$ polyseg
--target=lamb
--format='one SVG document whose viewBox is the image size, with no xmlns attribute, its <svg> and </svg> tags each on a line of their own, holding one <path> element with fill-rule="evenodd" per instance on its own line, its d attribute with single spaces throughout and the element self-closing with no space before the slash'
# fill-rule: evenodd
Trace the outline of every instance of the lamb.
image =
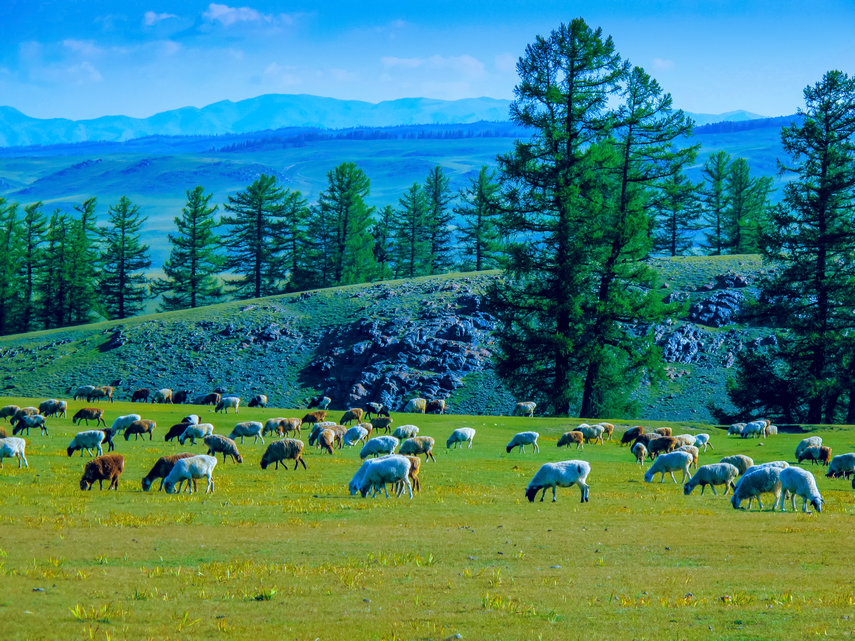
<svg viewBox="0 0 855 641">
<path fill-rule="evenodd" d="M 264 439 L 262 435 L 263 426 L 260 422 L 254 421 L 247 421 L 236 424 L 229 436 L 230 439 L 235 439 L 240 436 L 241 444 L 244 444 L 244 438 L 250 436 L 254 437 L 253 443 L 255 443 L 260 439 L 264 446 Z"/>
<path fill-rule="evenodd" d="M 186 480 L 191 487 L 191 494 L 195 489 L 195 479 L 208 478 L 206 493 L 213 493 L 214 487 L 212 475 L 217 462 L 217 458 L 207 455 L 196 455 L 183 459 L 177 460 L 172 469 L 164 480 L 163 485 L 166 493 L 176 493 L 181 491 L 181 487 Z"/>
<path fill-rule="evenodd" d="M 347 425 L 354 420 L 360 422 L 362 418 L 363 412 L 362 408 L 352 408 L 345 412 L 340 422 L 341 425 Z"/>
<path fill-rule="evenodd" d="M 39 414 L 29 415 L 21 416 L 13 429 L 13 435 L 26 431 L 27 435 L 29 435 L 29 428 L 39 428 L 42 434 L 48 435 L 47 425 L 46 427 L 45 417 Z"/>
<path fill-rule="evenodd" d="M 698 468 L 698 463 L 699 449 L 692 445 L 681 445 L 672 451 L 684 451 L 692 454 L 693 460 L 692 466 L 696 469 Z"/>
<path fill-rule="evenodd" d="M 258 407 L 265 408 L 268 403 L 268 399 L 267 395 L 261 394 L 257 394 L 252 397 L 249 402 L 249 407 Z"/>
<path fill-rule="evenodd" d="M 831 454 L 831 448 L 826 446 L 811 446 L 804 449 L 797 459 L 797 462 L 800 463 L 804 460 L 810 460 L 813 465 L 819 462 L 823 465 L 829 465 Z"/>
<path fill-rule="evenodd" d="M 154 403 L 167 404 L 173 404 L 173 391 L 168 388 L 163 388 L 155 392 L 152 399 Z"/>
<path fill-rule="evenodd" d="M 136 390 L 132 394 L 131 402 L 140 402 L 147 401 L 151 391 L 147 388 L 141 388 Z"/>
<path fill-rule="evenodd" d="M 207 454 L 214 456 L 218 453 L 222 453 L 224 458 L 225 464 L 227 456 L 231 456 L 235 463 L 241 464 L 243 461 L 242 457 L 237 449 L 235 441 L 230 438 L 215 434 L 211 434 L 204 437 L 203 442 L 208 448 Z"/>
<path fill-rule="evenodd" d="M 58 416 L 65 418 L 67 415 L 67 402 L 63 400 L 49 399 L 40 403 L 38 407 L 39 413 L 45 417 Z"/>
<path fill-rule="evenodd" d="M 685 483 L 690 476 L 689 467 L 692 462 L 692 455 L 687 452 L 671 452 L 657 457 L 653 464 L 645 474 L 644 478 L 645 482 L 651 483 L 656 473 L 661 473 L 660 483 L 664 481 L 664 474 L 668 472 L 676 485 L 677 482 L 673 472 L 681 469 L 683 473 L 682 483 Z"/>
<path fill-rule="evenodd" d="M 631 451 L 636 458 L 637 464 L 643 465 L 645 461 L 645 458 L 648 454 L 647 450 L 644 444 L 639 442 L 633 446 Z"/>
<path fill-rule="evenodd" d="M 464 442 L 468 442 L 468 449 L 471 449 L 476 432 L 476 429 L 465 427 L 454 430 L 447 440 L 447 449 L 454 445 L 454 449 L 457 449 L 458 445 Z"/>
<path fill-rule="evenodd" d="M 283 468 L 287 469 L 286 460 L 295 460 L 295 471 L 301 463 L 305 469 L 308 469 L 302 456 L 304 445 L 302 441 L 295 439 L 287 438 L 271 443 L 267 448 L 261 460 L 260 466 L 262 470 L 266 469 L 270 464 L 274 463 L 277 470 L 281 461 L 283 465 Z"/>
<path fill-rule="evenodd" d="M 568 446 L 572 443 L 576 443 L 576 449 L 584 449 L 584 438 L 583 433 L 577 430 L 564 432 L 557 442 L 557 447 Z"/>
<path fill-rule="evenodd" d="M 2 469 L 2 464 L 3 458 L 18 458 L 19 462 L 19 470 L 23 465 L 29 467 L 25 454 L 26 443 L 23 438 L 6 437 L 0 439 L 0 469 Z"/>
<path fill-rule="evenodd" d="M 672 436 L 672 429 L 669 427 L 661 427 L 654 430 L 655 433 L 660 435 L 661 436 L 669 437 Z"/>
<path fill-rule="evenodd" d="M 188 427 L 193 424 L 186 422 L 180 422 L 170 427 L 164 437 L 164 441 L 168 442 L 175 438 L 180 437 Z"/>
<path fill-rule="evenodd" d="M 368 440 L 362 448 L 360 452 L 360 459 L 364 459 L 370 456 L 376 457 L 382 454 L 393 454 L 399 443 L 399 439 L 392 436 L 379 436 Z"/>
<path fill-rule="evenodd" d="M 183 445 L 187 439 L 190 439 L 191 444 L 195 445 L 195 438 L 203 438 L 213 433 L 213 425 L 209 423 L 202 423 L 197 425 L 189 425 L 185 430 L 178 438 L 180 444 Z"/>
<path fill-rule="evenodd" d="M 629 443 L 633 443 L 640 436 L 644 434 L 644 428 L 641 426 L 636 426 L 626 430 L 622 436 L 620 445 L 622 446 Z"/>
<path fill-rule="evenodd" d="M 329 406 L 331 402 L 331 398 L 327 396 L 321 395 L 310 400 L 307 404 L 307 408 L 310 409 L 314 407 L 318 408 L 321 410 L 326 410 Z"/>
<path fill-rule="evenodd" d="M 753 466 L 754 464 L 753 460 L 749 457 L 744 455 L 733 455 L 731 456 L 724 457 L 719 461 L 722 463 L 728 463 L 734 465 L 738 469 L 740 474 L 744 474 L 746 470 Z"/>
<path fill-rule="evenodd" d="M 353 446 L 357 442 L 361 442 L 365 443 L 368 435 L 368 431 L 360 425 L 350 428 L 345 434 L 342 440 L 344 445 L 349 447 Z"/>
<path fill-rule="evenodd" d="M 119 478 L 124 469 L 125 460 L 123 455 L 117 454 L 107 454 L 93 459 L 87 462 L 84 467 L 84 471 L 80 481 L 80 490 L 91 490 L 96 480 L 99 484 L 99 489 L 103 490 L 103 480 L 111 480 L 107 490 L 113 489 L 117 491 Z"/>
<path fill-rule="evenodd" d="M 370 420 L 370 422 L 374 430 L 383 430 L 387 435 L 390 431 L 390 426 L 393 420 L 392 418 L 388 417 L 378 417 Z"/>
<path fill-rule="evenodd" d="M 834 456 L 830 462 L 826 477 L 831 478 L 838 478 L 840 477 L 847 478 L 855 472 L 855 453 L 847 453 Z"/>
<path fill-rule="evenodd" d="M 20 407 L 16 405 L 8 405 L 0 408 L 0 418 L 8 419 L 14 416 L 20 409 Z"/>
<path fill-rule="evenodd" d="M 161 480 L 159 490 L 163 489 L 164 478 L 169 474 L 177 461 L 194 456 L 192 453 L 186 452 L 160 457 L 146 476 L 142 480 L 142 490 L 148 492 L 155 479 L 160 478 Z"/>
<path fill-rule="evenodd" d="M 413 398 L 408 401 L 403 410 L 403 412 L 408 413 L 425 413 L 427 401 L 423 398 Z"/>
<path fill-rule="evenodd" d="M 128 415 L 120 416 L 115 419 L 111 427 L 118 432 L 122 432 L 130 425 L 136 421 L 140 421 L 142 417 L 138 414 L 130 414 Z"/>
<path fill-rule="evenodd" d="M 785 511 L 785 498 L 789 495 L 793 511 L 796 511 L 795 502 L 796 495 L 803 498 L 803 512 L 810 513 L 807 508 L 808 502 L 818 513 L 822 512 L 823 500 L 818 490 L 814 476 L 808 471 L 796 466 L 791 466 L 780 471 L 780 480 L 783 496 L 780 502 L 781 512 Z"/>
<path fill-rule="evenodd" d="M 421 454 L 425 454 L 425 462 L 429 459 L 436 462 L 436 460 L 432 452 L 435 442 L 432 437 L 424 436 L 419 436 L 408 438 L 402 442 L 398 452 L 403 455 L 408 455 L 417 456 Z"/>
<path fill-rule="evenodd" d="M 74 414 L 72 421 L 76 426 L 81 421 L 85 421 L 87 425 L 89 420 L 96 420 L 96 425 L 103 424 L 106 428 L 106 423 L 103 417 L 103 409 L 99 408 L 83 408 Z"/>
<path fill-rule="evenodd" d="M 710 435 L 705 433 L 695 435 L 693 445 L 698 448 L 703 447 L 703 451 L 706 452 L 707 448 L 715 449 L 710 442 Z"/>
<path fill-rule="evenodd" d="M 512 413 L 513 416 L 533 417 L 535 409 L 537 405 L 535 402 L 528 401 L 526 402 L 518 402 L 515 406 Z"/>
<path fill-rule="evenodd" d="M 76 450 L 81 450 L 81 458 L 84 450 L 92 457 L 91 449 L 96 449 L 99 456 L 103 454 L 101 444 L 105 436 L 104 432 L 100 430 L 91 430 L 77 433 L 67 448 L 67 454 L 70 458 Z"/>
<path fill-rule="evenodd" d="M 742 476 L 732 492 L 731 503 L 734 509 L 743 509 L 739 507 L 743 500 L 748 499 L 748 509 L 751 508 L 752 501 L 756 498 L 759 506 L 762 511 L 762 503 L 759 496 L 764 493 L 770 493 L 774 494 L 773 511 L 781 497 L 781 483 L 780 476 L 782 468 L 771 466 L 766 466 L 755 470 Z"/>
<path fill-rule="evenodd" d="M 553 494 L 553 502 L 557 502 L 556 491 L 557 486 L 566 487 L 579 486 L 581 493 L 581 503 L 589 502 L 589 486 L 586 481 L 591 469 L 589 462 L 578 460 L 568 460 L 554 463 L 547 463 L 542 466 L 531 480 L 526 490 L 525 494 L 530 502 L 534 502 L 538 491 L 542 490 L 541 502 L 543 502 L 547 488 L 551 487 Z"/>
<path fill-rule="evenodd" d="M 708 484 L 711 488 L 715 496 L 716 494 L 715 485 L 724 485 L 725 489 L 724 494 L 726 495 L 729 489 L 735 488 L 734 480 L 739 476 L 739 469 L 734 465 L 727 463 L 718 463 L 701 466 L 690 480 L 684 484 L 684 494 L 689 495 L 699 484 L 701 487 L 701 496 Z"/>
<path fill-rule="evenodd" d="M 320 423 L 316 423 L 312 429 L 308 441 L 309 446 L 317 445 L 322 448 L 323 447 L 319 442 L 321 433 L 325 430 L 329 430 L 333 435 L 333 440 L 331 443 L 337 442 L 339 447 L 341 447 L 344 434 L 347 429 L 342 426 L 338 426 L 332 422 L 322 422 Z M 337 428 L 341 428 L 340 436 Z"/>
<path fill-rule="evenodd" d="M 798 460 L 803 451 L 809 447 L 818 447 L 822 446 L 822 438 L 818 436 L 813 436 L 804 439 L 799 442 L 795 451 L 795 458 Z"/>
<path fill-rule="evenodd" d="M 650 441 L 647 447 L 650 457 L 650 458 L 655 459 L 662 453 L 666 454 L 675 450 L 678 445 L 678 441 L 674 437 L 666 436 L 662 436 Z"/>
<path fill-rule="evenodd" d="M 583 423 L 576 428 L 576 430 L 582 433 L 585 442 L 591 442 L 603 444 L 603 438 L 602 436 L 605 430 L 602 426 L 598 425 L 591 426 Z"/>
<path fill-rule="evenodd" d="M 222 411 L 227 415 L 229 407 L 233 409 L 235 414 L 237 414 L 239 409 L 240 399 L 239 397 L 229 396 L 223 396 L 213 409 L 215 413 Z"/>
<path fill-rule="evenodd" d="M 349 485 L 350 494 L 355 495 L 358 491 L 364 499 L 368 491 L 373 488 L 372 496 L 376 497 L 381 487 L 388 498 L 387 483 L 393 483 L 403 482 L 408 491 L 409 496 L 412 500 L 412 485 L 409 478 L 411 463 L 406 457 L 398 455 L 391 455 L 377 460 L 364 462 L 354 476 Z M 392 438 L 383 436 L 377 438 Z"/>
<path fill-rule="evenodd" d="M 535 453 L 539 452 L 537 441 L 540 433 L 532 431 L 516 433 L 506 447 L 506 452 L 510 453 L 515 447 L 519 447 L 521 452 L 525 454 L 525 445 L 529 444 L 533 445 Z"/>
<path fill-rule="evenodd" d="M 418 436 L 419 430 L 418 426 L 412 425 L 402 425 L 395 429 L 392 435 L 400 440 L 411 438 Z"/>
<path fill-rule="evenodd" d="M 148 434 L 150 441 L 153 439 L 153 432 L 157 425 L 155 421 L 150 419 L 143 419 L 133 422 L 126 427 L 124 431 L 124 437 L 127 442 L 130 436 L 134 435 L 136 440 L 138 440 L 140 435 Z"/>
<path fill-rule="evenodd" d="M 444 414 L 447 407 L 447 403 L 445 399 L 435 399 L 429 401 L 426 406 L 426 413 L 439 414 Z"/>
<path fill-rule="evenodd" d="M 95 388 L 94 386 L 90 385 L 83 385 L 78 387 L 75 391 L 73 395 L 73 400 L 77 400 L 81 398 L 87 398 Z"/>
</svg>

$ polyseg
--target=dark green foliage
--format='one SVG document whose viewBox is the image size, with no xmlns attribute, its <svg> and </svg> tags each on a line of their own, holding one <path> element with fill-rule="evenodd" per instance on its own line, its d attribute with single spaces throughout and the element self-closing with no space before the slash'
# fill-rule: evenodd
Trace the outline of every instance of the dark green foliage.
<svg viewBox="0 0 855 641">
<path fill-rule="evenodd" d="M 699 188 L 698 195 L 702 221 L 708 229 L 703 246 L 713 255 L 725 254 L 728 247 L 726 213 L 728 202 L 726 185 L 730 164 L 730 157 L 725 151 L 719 151 L 708 158 L 702 170 L 704 181 Z"/>
<path fill-rule="evenodd" d="M 99 291 L 101 296 L 101 302 L 109 319 L 122 319 L 139 313 L 148 294 L 148 277 L 142 272 L 151 266 L 149 255 L 149 247 L 140 241 L 140 231 L 147 218 L 141 215 L 139 208 L 123 195 L 119 201 L 108 209 L 108 225 L 101 229 L 102 247 Z"/>
<path fill-rule="evenodd" d="M 453 199 L 449 186 L 449 180 L 440 166 L 435 166 L 429 173 L 424 186 L 427 203 L 426 233 L 430 242 L 429 252 L 430 256 L 430 274 L 449 272 L 454 263 L 454 253 L 452 227 L 452 209 L 450 205 Z"/>
<path fill-rule="evenodd" d="M 299 191 L 286 190 L 282 215 L 282 222 L 280 236 L 278 243 L 282 250 L 282 260 L 288 269 L 288 291 L 298 291 L 307 288 L 310 280 L 310 274 L 307 264 L 309 253 L 307 249 L 307 226 L 310 215 L 310 209 Z"/>
<path fill-rule="evenodd" d="M 459 231 L 462 259 L 462 269 L 467 270 L 475 270 L 492 269 L 498 267 L 499 245 L 498 217 L 502 209 L 500 187 L 495 181 L 495 173 L 489 171 L 486 166 L 482 166 L 477 177 L 472 179 L 469 186 L 459 193 L 460 204 L 453 210 L 462 220 Z"/>
<path fill-rule="evenodd" d="M 671 256 L 676 256 L 684 253 L 693 246 L 693 233 L 696 229 L 698 216 L 697 205 L 697 195 L 698 185 L 691 183 L 683 173 L 675 172 L 661 183 L 660 192 L 655 199 L 654 206 L 655 225 L 654 248 Z"/>
<path fill-rule="evenodd" d="M 222 299 L 223 293 L 217 275 L 221 271 L 224 260 L 218 251 L 219 239 L 215 231 L 217 223 L 214 217 L 217 207 L 208 205 L 212 194 L 206 194 L 200 185 L 186 192 L 187 200 L 181 215 L 174 218 L 177 233 L 167 236 L 172 247 L 168 260 L 162 265 L 166 279 L 160 279 L 152 285 L 152 292 L 163 292 L 163 296 L 159 311 L 168 311 L 191 308 L 217 303 Z"/>
<path fill-rule="evenodd" d="M 751 178 L 749 165 L 745 159 L 739 158 L 730 165 L 726 183 L 728 208 L 725 213 L 728 224 L 728 245 L 733 253 L 756 253 L 759 249 L 759 238 L 767 219 L 768 199 L 772 183 L 771 176 Z"/>
<path fill-rule="evenodd" d="M 396 258 L 396 277 L 410 277 L 428 274 L 431 265 L 430 240 L 427 235 L 427 218 L 429 204 L 424 191 L 419 184 L 415 183 L 399 198 L 399 207 L 396 211 L 394 226 L 394 239 Z"/>
<path fill-rule="evenodd" d="M 377 276 L 380 281 L 393 277 L 395 273 L 394 261 L 393 230 L 395 215 L 394 209 L 388 205 L 381 209 L 377 219 L 371 229 L 373 240 L 373 252 L 375 261 L 377 265 Z"/>
<path fill-rule="evenodd" d="M 18 225 L 19 207 L 17 203 L 8 203 L 0 197 L 0 302 L 0 334 L 10 333 L 13 329 L 10 311 L 10 303 L 16 288 L 16 281 L 15 276 L 17 272 L 18 254 L 15 241 L 15 237 Z"/>
<path fill-rule="evenodd" d="M 38 202 L 26 206 L 21 220 L 16 242 L 19 253 L 17 278 L 19 285 L 16 331 L 23 332 L 31 331 L 35 327 L 36 305 L 35 295 L 37 275 L 43 267 L 44 257 L 42 246 L 47 228 L 47 222 L 41 208 L 42 204 Z"/>
</svg>

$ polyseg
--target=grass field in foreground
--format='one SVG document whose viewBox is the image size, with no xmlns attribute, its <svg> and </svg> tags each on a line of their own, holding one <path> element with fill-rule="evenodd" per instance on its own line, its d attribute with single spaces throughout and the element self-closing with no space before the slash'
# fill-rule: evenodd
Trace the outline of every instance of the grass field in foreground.
<svg viewBox="0 0 855 641">
<path fill-rule="evenodd" d="M 159 456 L 180 451 L 205 452 L 204 446 L 163 442 L 167 427 L 192 410 L 213 421 L 217 433 L 228 434 L 236 421 L 303 414 L 304 410 L 242 410 L 237 417 L 211 414 L 208 408 L 117 403 L 105 406 L 108 421 L 131 410 L 158 421 L 154 441 L 117 440 L 117 452 L 126 455 L 126 467 L 117 492 L 81 491 L 78 483 L 86 457 L 66 457 L 65 448 L 78 429 L 69 419 L 48 419 L 50 437 L 32 433 L 27 439 L 30 469 L 19 469 L 15 460 L 4 459 L 0 480 L 0 639 L 443 639 L 458 634 L 464 639 L 804 639 L 820 636 L 849 638 L 855 629 L 853 492 L 848 481 L 825 479 L 822 467 L 813 468 L 826 503 L 823 514 L 734 511 L 726 497 L 695 493 L 687 498 L 673 482 L 644 484 L 643 471 L 615 441 L 578 451 L 555 448 L 558 435 L 578 422 L 569 419 L 394 415 L 396 424 L 414 423 L 437 440 L 437 463 L 422 463 L 422 491 L 413 498 L 351 498 L 345 487 L 359 465 L 358 448 L 336 451 L 333 457 L 307 447 L 308 470 L 261 470 L 258 463 L 265 447 L 248 441 L 240 447 L 245 463 L 217 463 L 214 495 L 143 493 L 139 481 Z M 558 489 L 558 503 L 527 503 L 523 490 L 543 462 L 574 458 L 592 462 L 590 504 L 579 504 L 579 489 Z M 715 450 L 701 455 L 701 464 L 744 452 L 759 462 L 792 458 L 801 435 L 781 434 L 764 442 L 731 438 L 709 426 Z M 540 431 L 540 453 L 504 453 L 509 438 L 525 428 Z M 855 451 L 855 432 L 840 426 L 817 432 L 836 453 Z M 473 450 L 445 450 L 447 434 L 461 425 L 477 428 Z M 1 399 L 0 403 L 31 404 L 33 399 Z M 85 403 L 70 402 L 69 417 Z"/>
</svg>

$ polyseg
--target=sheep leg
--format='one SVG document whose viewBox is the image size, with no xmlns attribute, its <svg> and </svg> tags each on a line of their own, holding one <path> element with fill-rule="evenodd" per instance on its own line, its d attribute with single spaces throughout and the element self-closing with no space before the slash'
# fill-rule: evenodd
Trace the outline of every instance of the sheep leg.
<svg viewBox="0 0 855 641">
<path fill-rule="evenodd" d="M 295 462 L 295 468 L 293 469 L 297 470 L 298 464 L 302 464 L 304 468 L 304 470 L 307 469 L 305 462 L 302 458 L 302 456 L 300 456 Z"/>
<path fill-rule="evenodd" d="M 547 490 L 547 486 L 544 486 L 542 489 L 541 499 L 540 502 L 543 502 L 545 497 L 545 493 Z M 536 496 L 536 493 L 535 494 Z"/>
<path fill-rule="evenodd" d="M 536 440 L 533 444 L 535 452 L 535 453 L 539 453 L 539 448 L 537 443 Z"/>
<path fill-rule="evenodd" d="M 715 486 L 714 484 L 710 484 L 711 489 L 713 492 L 716 497 L 717 495 L 717 491 L 715 490 Z M 702 492 L 703 494 L 703 491 Z"/>
<path fill-rule="evenodd" d="M 557 502 L 556 491 L 557 484 L 552 486 L 553 497 L 552 502 Z"/>
</svg>

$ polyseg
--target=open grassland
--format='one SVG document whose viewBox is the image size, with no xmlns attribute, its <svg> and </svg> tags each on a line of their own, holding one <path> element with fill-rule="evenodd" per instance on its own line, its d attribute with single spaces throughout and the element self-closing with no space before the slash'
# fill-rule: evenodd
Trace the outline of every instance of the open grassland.
<svg viewBox="0 0 855 641">
<path fill-rule="evenodd" d="M 579 422 L 568 419 L 394 415 L 395 424 L 413 423 L 437 440 L 437 463 L 422 463 L 422 491 L 413 498 L 351 498 L 345 487 L 359 465 L 358 447 L 325 455 L 307 447 L 308 470 L 260 470 L 262 444 L 238 443 L 245 463 L 217 463 L 214 495 L 143 492 L 139 481 L 160 455 L 182 451 L 204 453 L 204 446 L 163 442 L 165 430 L 193 410 L 214 424 L 216 433 L 228 434 L 236 421 L 302 415 L 304 410 L 242 409 L 238 417 L 211 413 L 209 407 L 106 404 L 107 421 L 133 411 L 158 422 L 154 440 L 115 440 L 127 463 L 117 492 L 78 489 L 85 456 L 66 457 L 65 448 L 78 429 L 69 419 L 48 419 L 50 437 L 33 433 L 27 438 L 29 470 L 6 458 L 0 477 L 0 637 L 7 639 L 444 639 L 459 633 L 463 639 L 806 639 L 818 636 L 849 638 L 855 628 L 853 492 L 848 481 L 825 479 L 822 468 L 813 468 L 826 503 L 823 514 L 733 511 L 728 499 L 708 492 L 684 497 L 680 484 L 643 482 L 643 471 L 615 441 L 578 451 L 555 448 L 558 435 Z M 558 489 L 558 503 L 527 503 L 523 489 L 542 463 L 573 458 L 592 462 L 590 504 L 579 504 L 579 489 Z M 711 426 L 673 424 L 675 433 L 704 428 L 716 449 L 701 455 L 701 464 L 744 452 L 759 462 L 792 458 L 801 434 L 782 434 L 764 441 L 735 439 Z M 836 453 L 855 451 L 855 434 L 847 427 L 815 430 Z M 540 431 L 540 454 L 504 451 L 514 432 L 529 429 Z M 445 439 L 455 427 L 477 428 L 473 450 L 445 450 Z M 30 404 L 42 399 L 10 399 L 0 403 Z M 69 417 L 85 403 L 70 402 Z"/>
</svg>

